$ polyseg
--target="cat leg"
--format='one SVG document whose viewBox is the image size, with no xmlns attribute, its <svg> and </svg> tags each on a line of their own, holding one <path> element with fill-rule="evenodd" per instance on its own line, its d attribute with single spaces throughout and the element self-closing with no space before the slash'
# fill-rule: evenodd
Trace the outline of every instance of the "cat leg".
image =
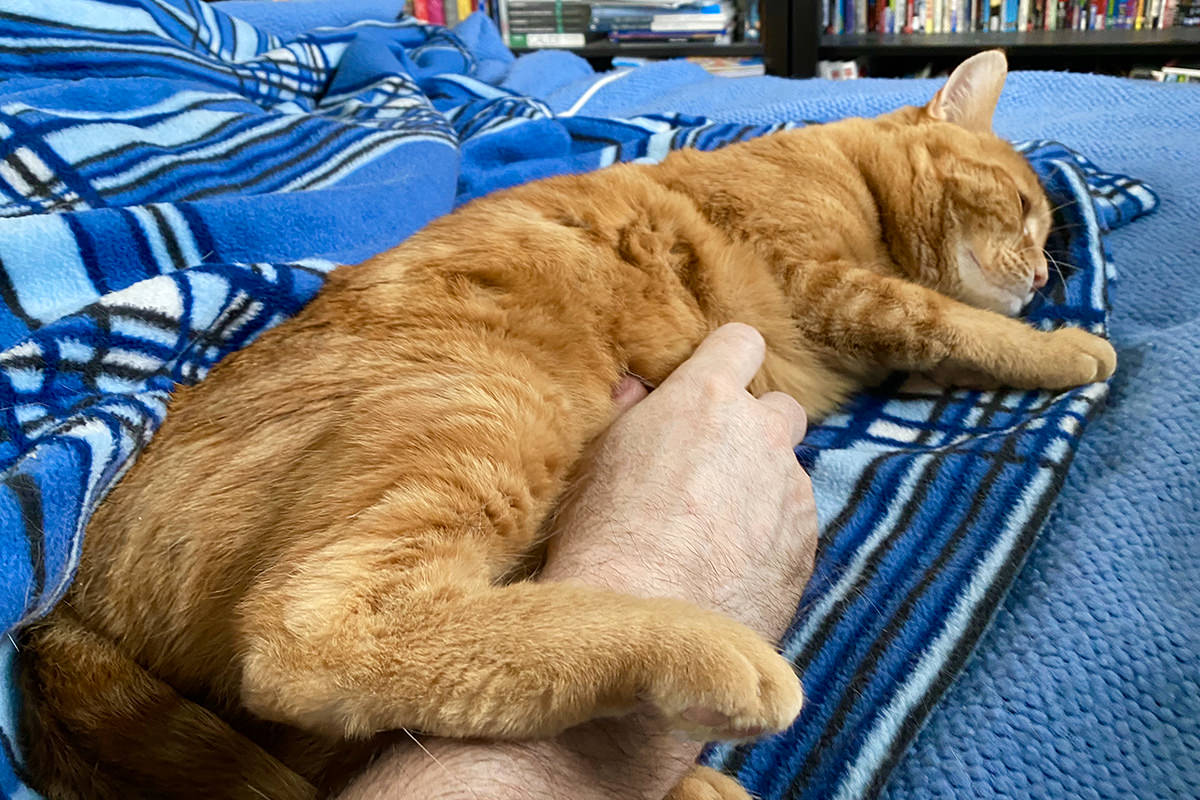
<svg viewBox="0 0 1200 800">
<path fill-rule="evenodd" d="M 866 366 L 929 373 L 961 384 L 989 388 L 1001 386 L 1023 389 L 1065 389 L 1108 379 L 1116 368 L 1116 353 L 1106 340 L 1074 327 L 1042 332 L 1019 320 L 970 306 L 913 283 L 883 276 L 868 270 L 834 262 L 799 265 L 788 272 L 785 279 L 799 330 L 807 340 Z"/>
<path fill-rule="evenodd" d="M 708 767 L 697 766 L 686 775 L 667 795 L 663 800 L 751 800 L 751 797 L 743 787 L 730 777 Z"/>
<path fill-rule="evenodd" d="M 402 728 L 455 737 L 543 738 L 595 717 L 627 713 L 644 700 L 655 706 L 672 726 L 702 739 L 743 738 L 785 729 L 800 712 L 801 686 L 790 664 L 757 634 L 730 619 L 677 600 L 639 598 L 571 584 L 522 582 L 498 586 L 478 578 L 469 556 L 396 572 L 385 541 L 373 545 L 340 543 L 277 576 L 244 613 L 242 698 L 249 709 L 265 718 L 336 736 L 355 737 Z"/>
</svg>

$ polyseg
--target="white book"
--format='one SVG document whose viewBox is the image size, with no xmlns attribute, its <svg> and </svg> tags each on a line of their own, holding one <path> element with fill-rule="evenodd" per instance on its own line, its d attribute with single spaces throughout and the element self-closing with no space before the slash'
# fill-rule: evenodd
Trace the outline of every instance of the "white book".
<svg viewBox="0 0 1200 800">
<path fill-rule="evenodd" d="M 721 26 L 728 22 L 730 16 L 723 13 L 712 13 L 702 14 L 657 14 L 651 17 L 652 24 L 669 24 L 692 25 L 699 24 L 711 26 Z"/>
<path fill-rule="evenodd" d="M 525 33 L 526 47 L 533 49 L 546 48 L 571 48 L 582 47 L 587 43 L 583 33 Z"/>
<path fill-rule="evenodd" d="M 728 24 L 728 20 L 718 19 L 713 21 L 701 22 L 683 23 L 672 20 L 657 21 L 653 20 L 650 27 L 650 32 L 698 32 L 707 33 L 724 31 Z"/>
</svg>

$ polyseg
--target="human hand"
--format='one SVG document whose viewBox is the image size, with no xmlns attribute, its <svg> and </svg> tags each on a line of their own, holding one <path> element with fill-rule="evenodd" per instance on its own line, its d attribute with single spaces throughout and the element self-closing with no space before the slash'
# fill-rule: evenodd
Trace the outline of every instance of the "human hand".
<svg viewBox="0 0 1200 800">
<path fill-rule="evenodd" d="M 816 515 L 811 483 L 792 452 L 806 431 L 806 415 L 795 399 L 777 392 L 756 399 L 744 389 L 763 361 L 764 343 L 757 330 L 733 323 L 716 330 L 649 398 L 638 382 L 627 378 L 616 391 L 617 406 L 637 406 L 617 419 L 593 449 L 582 479 L 568 495 L 556 520 L 542 579 L 576 581 L 641 596 L 671 596 L 726 614 L 772 640 L 780 637 L 793 615 L 812 568 L 816 544 Z"/>
<path fill-rule="evenodd" d="M 764 348 L 761 335 L 744 325 L 727 325 L 710 335 L 695 353 L 650 396 L 634 381 L 623 381 L 616 394 L 618 410 L 629 408 L 599 441 L 556 520 L 550 551 L 539 580 L 579 582 L 636 595 L 676 597 L 731 616 L 769 638 L 777 638 L 791 619 L 811 569 L 817 530 L 811 487 L 791 450 L 804 434 L 804 412 L 791 398 L 774 393 L 755 400 L 744 388 L 761 364 Z M 650 715 L 638 714 L 624 719 L 593 721 L 549 741 L 480 743 L 446 740 L 427 740 L 427 756 L 411 748 L 394 751 L 351 787 L 343 799 L 390 798 L 434 800 L 543 798 L 547 800 L 659 800 L 691 768 L 701 745 L 672 737 Z"/>
</svg>

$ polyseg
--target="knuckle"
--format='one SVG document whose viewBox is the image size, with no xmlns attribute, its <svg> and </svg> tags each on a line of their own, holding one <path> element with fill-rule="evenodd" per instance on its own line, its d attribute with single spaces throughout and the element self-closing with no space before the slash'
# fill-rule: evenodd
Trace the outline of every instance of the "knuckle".
<svg viewBox="0 0 1200 800">
<path fill-rule="evenodd" d="M 697 377 L 696 383 L 700 400 L 705 407 L 710 407 L 728 402 L 733 393 L 728 381 L 723 376 L 713 373 Z"/>
</svg>

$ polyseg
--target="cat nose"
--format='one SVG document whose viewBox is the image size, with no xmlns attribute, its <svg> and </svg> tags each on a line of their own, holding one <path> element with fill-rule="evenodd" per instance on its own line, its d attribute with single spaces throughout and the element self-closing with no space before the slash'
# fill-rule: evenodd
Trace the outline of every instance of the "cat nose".
<svg viewBox="0 0 1200 800">
<path fill-rule="evenodd" d="M 1045 264 L 1042 264 L 1035 267 L 1032 284 L 1034 288 L 1037 289 L 1045 286 L 1048 281 L 1048 271 Z"/>
</svg>

